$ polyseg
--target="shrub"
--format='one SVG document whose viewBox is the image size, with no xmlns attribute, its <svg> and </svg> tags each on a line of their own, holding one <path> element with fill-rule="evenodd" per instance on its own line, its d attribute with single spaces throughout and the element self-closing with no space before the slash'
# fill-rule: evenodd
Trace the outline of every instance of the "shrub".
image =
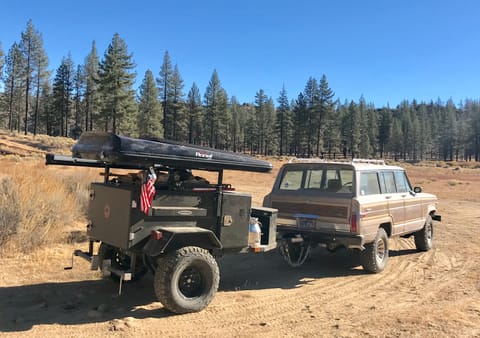
<svg viewBox="0 0 480 338">
<path fill-rule="evenodd" d="M 84 218 L 88 197 L 89 183 L 92 179 L 92 173 L 87 169 L 87 173 L 79 174 L 80 170 L 67 170 L 63 167 L 50 167 L 46 168 L 44 164 L 33 161 L 28 161 L 21 163 L 10 161 L 1 168 L 6 174 L 0 182 L 0 201 L 2 208 L 0 215 L 0 241 L 1 249 L 18 252 L 29 252 L 37 247 L 46 243 L 54 243 L 66 238 L 68 234 L 66 229 L 71 230 L 71 226 Z"/>
<path fill-rule="evenodd" d="M 6 176 L 1 178 L 0 185 L 0 203 L 1 207 L 0 218 L 0 245 L 5 244 L 11 237 L 17 233 L 18 227 L 21 222 L 21 207 L 18 198 L 17 190 L 11 177 Z"/>
</svg>

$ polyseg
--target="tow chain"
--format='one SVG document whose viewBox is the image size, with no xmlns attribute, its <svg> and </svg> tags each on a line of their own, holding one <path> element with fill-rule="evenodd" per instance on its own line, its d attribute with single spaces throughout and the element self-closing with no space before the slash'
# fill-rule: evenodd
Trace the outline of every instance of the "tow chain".
<svg viewBox="0 0 480 338">
<path fill-rule="evenodd" d="M 292 237 L 284 238 L 280 241 L 279 246 L 279 250 L 282 256 L 289 265 L 293 267 L 300 267 L 305 261 L 309 254 L 311 246 L 307 240 L 300 236 Z"/>
</svg>

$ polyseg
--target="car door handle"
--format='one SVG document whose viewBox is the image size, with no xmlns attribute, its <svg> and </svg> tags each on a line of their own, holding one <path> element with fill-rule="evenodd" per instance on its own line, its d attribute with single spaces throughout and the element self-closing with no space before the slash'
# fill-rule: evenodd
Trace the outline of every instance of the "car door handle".
<svg viewBox="0 0 480 338">
<path fill-rule="evenodd" d="M 385 199 L 389 199 L 393 196 L 385 196 Z"/>
</svg>

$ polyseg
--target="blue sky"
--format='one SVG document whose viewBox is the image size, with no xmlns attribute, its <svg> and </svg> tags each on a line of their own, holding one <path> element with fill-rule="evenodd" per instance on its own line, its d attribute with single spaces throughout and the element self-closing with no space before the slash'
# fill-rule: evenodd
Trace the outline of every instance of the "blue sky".
<svg viewBox="0 0 480 338">
<path fill-rule="evenodd" d="M 0 42 L 5 55 L 15 40 L 19 41 L 28 20 L 32 19 L 36 29 L 42 34 L 51 69 L 56 70 L 64 56 L 71 52 L 75 64 L 83 63 L 94 39 L 101 59 L 116 31 L 126 43 L 136 64 L 137 80 L 135 88 L 139 86 L 148 68 L 158 77 L 165 50 L 169 52 L 173 64 L 177 64 L 184 81 L 186 94 L 195 81 L 202 95 L 215 68 L 223 85 L 229 96 L 236 96 L 240 102 L 253 102 L 256 92 L 261 89 L 276 101 L 284 84 L 289 98 L 294 100 L 304 88 L 309 76 L 318 79 L 325 74 L 331 88 L 341 100 L 357 100 L 363 95 L 366 101 L 378 107 L 389 105 L 393 108 L 404 99 L 422 101 L 454 99 L 455 104 L 466 98 L 480 99 L 479 81 L 480 77 L 480 1 L 416 0 L 309 1 L 303 0 L 185 1 L 163 0 L 154 1 L 96 0 L 70 1 L 29 0 L 25 1 L 10 1 L 2 6 L 2 19 L 0 23 Z"/>
</svg>

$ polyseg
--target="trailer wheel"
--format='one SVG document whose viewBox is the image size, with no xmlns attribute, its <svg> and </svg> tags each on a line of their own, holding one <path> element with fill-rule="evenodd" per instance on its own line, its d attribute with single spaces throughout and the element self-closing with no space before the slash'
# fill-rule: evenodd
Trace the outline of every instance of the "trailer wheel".
<svg viewBox="0 0 480 338">
<path fill-rule="evenodd" d="M 218 266 L 216 261 L 208 251 L 198 247 L 183 247 L 162 257 L 157 260 L 157 268 L 154 278 L 154 287 L 155 293 L 159 301 L 170 311 L 179 314 L 202 311 L 212 301 L 218 288 L 220 276 Z"/>
<path fill-rule="evenodd" d="M 111 259 L 111 266 L 116 269 L 126 271 L 130 268 L 130 257 L 122 252 L 118 249 L 102 242 L 98 250 L 99 262 L 99 266 L 100 270 L 103 270 L 103 260 Z M 141 259 L 137 258 L 135 264 L 135 272 L 131 281 L 136 281 L 140 279 L 145 275 L 148 270 Z M 120 277 L 112 273 L 110 276 L 113 280 L 118 281 Z"/>
</svg>

